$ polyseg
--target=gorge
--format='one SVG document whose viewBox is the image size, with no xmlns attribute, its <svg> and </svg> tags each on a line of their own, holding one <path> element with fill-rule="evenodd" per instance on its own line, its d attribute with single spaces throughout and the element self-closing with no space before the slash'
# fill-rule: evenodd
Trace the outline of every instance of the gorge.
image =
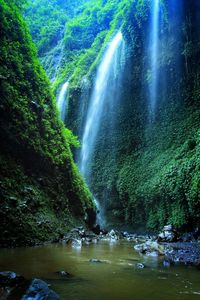
<svg viewBox="0 0 200 300">
<path fill-rule="evenodd" d="M 161 292 L 164 299 L 192 299 L 200 293 L 198 280 L 200 260 L 200 124 L 200 4 L 198 0 L 0 0 L 0 90 L 1 94 L 0 113 L 0 194 L 1 198 L 0 217 L 1 221 L 0 244 L 0 256 L 1 272 L 9 269 L 28 278 L 41 278 L 50 283 L 62 299 L 131 299 L 134 292 L 136 299 L 160 299 Z M 16 293 L 2 297 L 16 300 L 23 299 L 19 288 Z M 28 263 L 23 266 L 23 255 Z M 32 248 L 7 249 L 28 246 Z M 145 284 L 149 289 L 143 290 Z M 110 280 L 110 288 L 106 285 Z M 46 242 L 51 244 L 42 246 Z"/>
</svg>

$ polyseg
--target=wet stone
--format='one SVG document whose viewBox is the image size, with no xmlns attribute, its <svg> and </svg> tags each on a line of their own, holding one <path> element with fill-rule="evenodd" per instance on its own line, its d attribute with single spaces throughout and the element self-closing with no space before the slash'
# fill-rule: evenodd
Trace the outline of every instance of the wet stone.
<svg viewBox="0 0 200 300">
<path fill-rule="evenodd" d="M 62 270 L 63 271 L 57 271 L 56 274 L 62 277 L 64 277 L 68 278 L 72 277 L 72 275 L 66 271 Z"/>
<path fill-rule="evenodd" d="M 135 266 L 136 269 L 144 269 L 145 267 L 146 266 L 142 263 L 137 263 Z"/>
<path fill-rule="evenodd" d="M 6 272 L 0 272 L 0 286 L 2 287 L 9 286 L 7 287 L 12 287 L 21 283 L 25 281 L 25 278 L 24 277 L 19 275 L 14 272 L 8 271 L 4 271 Z"/>
<path fill-rule="evenodd" d="M 60 299 L 58 295 L 52 290 L 50 289 L 48 284 L 45 282 L 39 279 L 33 279 L 30 284 L 22 298 L 22 300 L 44 300 L 42 299 L 49 300 L 58 300 Z"/>
<path fill-rule="evenodd" d="M 90 262 L 93 263 L 102 263 L 102 261 L 98 259 L 92 258 L 94 259 L 90 259 Z"/>
</svg>

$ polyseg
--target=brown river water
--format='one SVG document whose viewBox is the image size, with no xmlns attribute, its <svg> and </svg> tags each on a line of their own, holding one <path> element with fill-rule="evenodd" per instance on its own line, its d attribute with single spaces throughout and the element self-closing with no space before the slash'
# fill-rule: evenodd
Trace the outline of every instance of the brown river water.
<svg viewBox="0 0 200 300">
<path fill-rule="evenodd" d="M 194 267 L 186 266 L 172 266 L 165 269 L 161 258 L 140 256 L 133 248 L 133 243 L 124 241 L 111 242 L 105 241 L 101 241 L 98 243 L 84 246 L 80 249 L 74 249 L 69 245 L 56 244 L 30 248 L 4 249 L 0 249 L 0 270 L 4 271 L 8 270 L 17 272 L 28 279 L 33 277 L 42 279 L 50 283 L 52 288 L 59 294 L 62 300 L 148 300 L 187 300 L 200 299 L 200 270 Z M 70 278 L 60 277 L 56 272 L 64 270 L 74 275 Z M 140 262 L 145 263 L 145 269 L 137 269 L 136 264 Z M 106 260 L 102 263 L 93 263 L 89 260 L 94 258 L 101 260 Z"/>
</svg>

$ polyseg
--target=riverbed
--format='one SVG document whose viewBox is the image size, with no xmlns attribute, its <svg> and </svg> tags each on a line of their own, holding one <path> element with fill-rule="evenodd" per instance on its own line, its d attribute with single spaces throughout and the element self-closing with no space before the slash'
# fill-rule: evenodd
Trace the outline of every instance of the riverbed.
<svg viewBox="0 0 200 300">
<path fill-rule="evenodd" d="M 63 300 L 147 300 L 179 300 L 177 299 L 185 300 L 200 299 L 200 271 L 196 267 L 176 265 L 168 267 L 164 267 L 162 259 L 157 257 L 146 257 L 136 252 L 133 248 L 133 243 L 125 241 L 102 241 L 95 244 L 85 245 L 81 248 L 74 248 L 70 245 L 62 244 L 57 244 L 27 248 L 5 249 L 0 249 L 0 270 L 4 271 L 8 270 L 17 272 L 28 279 L 33 277 L 42 279 L 49 283 Z M 65 270 L 73 276 L 70 277 L 63 277 L 55 272 Z M 138 268 L 138 263 L 144 264 L 145 268 L 142 269 Z M 92 259 L 96 259 L 101 261 L 89 261 Z"/>
</svg>

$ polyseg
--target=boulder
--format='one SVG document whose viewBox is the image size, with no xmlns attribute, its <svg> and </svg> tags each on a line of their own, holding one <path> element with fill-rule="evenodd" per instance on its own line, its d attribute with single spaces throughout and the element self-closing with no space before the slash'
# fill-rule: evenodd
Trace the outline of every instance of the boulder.
<svg viewBox="0 0 200 300">
<path fill-rule="evenodd" d="M 50 289 L 48 284 L 45 282 L 39 279 L 32 279 L 31 281 L 27 280 L 22 276 L 19 275 L 14 272 L 7 271 L 5 272 L 0 272 L 0 283 L 1 293 L 2 299 L 11 299 L 32 300 L 58 300 L 60 299 L 58 295 L 52 290 Z"/>
<path fill-rule="evenodd" d="M 97 224 L 93 227 L 92 231 L 97 235 L 100 235 L 101 231 L 100 225 L 98 224 Z"/>
<path fill-rule="evenodd" d="M 86 237 L 86 232 L 83 227 L 79 227 L 77 228 L 73 228 L 71 231 L 66 234 L 65 234 L 61 240 L 62 242 L 71 243 L 75 240 L 78 240 L 83 238 Z"/>
<path fill-rule="evenodd" d="M 167 225 L 165 226 L 164 226 L 162 231 L 158 236 L 158 242 L 168 242 L 168 243 L 177 241 L 177 233 L 174 229 L 172 225 Z"/>
<path fill-rule="evenodd" d="M 60 299 L 58 295 L 52 290 L 49 287 L 47 283 L 39 279 L 33 279 L 30 283 L 30 284 L 25 293 L 21 299 L 24 300 L 58 300 Z"/>
<path fill-rule="evenodd" d="M 163 255 L 165 254 L 165 250 L 164 246 L 160 244 L 156 241 L 149 240 L 144 243 L 135 245 L 134 248 L 137 251 L 141 253 L 146 255 L 153 256 Z"/>
<path fill-rule="evenodd" d="M 135 234 L 131 234 L 126 238 L 128 242 L 129 241 L 136 241 L 137 237 L 137 235 Z"/>
<path fill-rule="evenodd" d="M 126 231 L 122 232 L 121 233 L 122 237 L 127 238 L 129 237 L 129 233 Z"/>
<path fill-rule="evenodd" d="M 167 249 L 165 255 L 168 261 L 169 261 L 172 263 L 178 263 L 182 264 L 191 265 L 200 266 L 200 245 L 197 244 L 199 243 L 193 243 L 189 242 L 187 243 L 180 242 L 176 243 L 171 243 L 169 249 Z"/>
<path fill-rule="evenodd" d="M 137 263 L 135 266 L 136 269 L 144 269 L 145 267 L 146 266 L 142 263 Z"/>
<path fill-rule="evenodd" d="M 13 287 L 22 283 L 26 280 L 25 279 L 24 277 L 19 275 L 14 272 L 8 271 L 4 271 L 6 272 L 0 272 L 0 287 Z"/>
<path fill-rule="evenodd" d="M 163 231 L 173 231 L 173 227 L 170 223 L 170 225 L 167 225 L 163 227 Z"/>
<path fill-rule="evenodd" d="M 165 268 L 169 268 L 171 265 L 170 261 L 166 260 L 163 261 L 163 265 Z"/>
<path fill-rule="evenodd" d="M 116 231 L 112 229 L 107 235 L 110 239 L 111 240 L 119 240 L 119 233 Z"/>
<path fill-rule="evenodd" d="M 108 230 L 106 229 L 102 229 L 101 227 L 101 234 L 103 235 L 107 235 L 108 234 Z"/>
</svg>

